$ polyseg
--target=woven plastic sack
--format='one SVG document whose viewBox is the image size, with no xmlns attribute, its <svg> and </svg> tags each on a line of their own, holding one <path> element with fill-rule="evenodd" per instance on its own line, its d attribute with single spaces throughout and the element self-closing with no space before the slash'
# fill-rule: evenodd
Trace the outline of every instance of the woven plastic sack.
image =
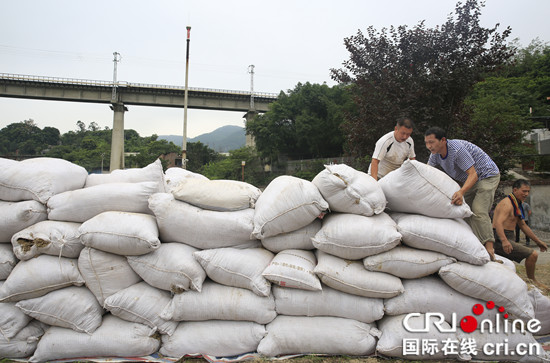
<svg viewBox="0 0 550 363">
<path fill-rule="evenodd" d="M 436 275 L 415 279 L 411 279 L 403 280 L 404 293 L 395 297 L 384 300 L 384 309 L 386 315 L 398 315 L 412 313 L 440 313 L 444 315 L 445 321 L 451 324 L 453 321 L 453 313 L 456 314 L 457 324 L 463 317 L 472 315 L 474 305 L 479 304 L 486 306 L 486 302 L 463 294 L 455 290 L 448 285 L 440 278 Z M 488 319 L 494 322 L 497 314 L 497 309 L 485 309 L 480 318 L 484 319 Z"/>
<path fill-rule="evenodd" d="M 345 164 L 338 164 L 334 165 L 325 165 L 325 169 L 316 175 L 312 182 L 319 190 L 333 212 L 352 213 L 367 216 L 378 214 L 384 211 L 386 204 L 386 199 L 380 186 L 374 178 Z"/>
<path fill-rule="evenodd" d="M 155 329 L 162 334 L 172 335 L 177 327 L 177 322 L 163 319 L 159 316 L 165 306 L 169 303 L 171 298 L 169 292 L 152 287 L 145 282 L 140 282 L 115 293 L 105 300 L 104 307 L 114 315 L 119 317 L 125 320 L 144 324 Z"/>
<path fill-rule="evenodd" d="M 314 221 L 320 214 L 329 208 L 328 204 L 323 198 L 316 186 L 309 181 L 291 176 L 284 175 L 276 178 L 270 182 L 256 202 L 254 218 L 254 229 L 253 234 L 256 238 L 260 239 L 300 229 Z"/>
<path fill-rule="evenodd" d="M 285 250 L 280 252 L 276 255 L 265 269 L 262 274 L 265 278 L 273 283 L 284 287 L 308 290 L 322 290 L 319 278 L 315 275 L 314 270 L 317 263 L 316 257 L 312 251 L 298 250 Z"/>
<path fill-rule="evenodd" d="M 130 267 L 126 257 L 94 249 L 89 247 L 85 247 L 80 254 L 78 261 L 78 267 L 87 286 L 97 299 L 102 307 L 106 298 L 125 288 L 135 284 L 141 281 L 141 277 Z"/>
<path fill-rule="evenodd" d="M 80 239 L 83 245 L 111 253 L 122 255 L 142 255 L 152 252 L 160 247 L 159 233 L 155 217 L 149 214 L 109 211 L 98 214 L 82 224 L 79 229 Z"/>
<path fill-rule="evenodd" d="M 369 256 L 362 260 L 366 269 L 370 271 L 375 271 L 389 273 L 395 276 L 405 279 L 415 279 L 430 275 L 438 272 L 441 267 L 456 262 L 456 259 L 437 252 L 416 249 L 404 246 L 398 246 L 390 250 L 373 256 Z"/>
<path fill-rule="evenodd" d="M 527 285 L 516 273 L 496 262 L 490 262 L 482 266 L 476 266 L 461 262 L 457 262 L 440 268 L 439 274 L 444 281 L 454 289 L 466 295 L 485 301 L 492 301 L 498 306 L 504 307 L 509 314 L 516 318 L 531 320 L 535 315 L 533 307 L 528 295 Z"/>
<path fill-rule="evenodd" d="M 243 354 L 256 351 L 258 345 L 261 339 L 266 335 L 265 325 L 246 321 L 236 321 L 208 320 L 210 321 L 188 322 L 183 322 L 179 324 L 175 332 L 172 336 L 163 335 L 160 351 L 163 356 L 178 358 L 188 355 L 200 354 L 203 355 L 210 355 L 218 357 L 232 357 Z"/>
<path fill-rule="evenodd" d="M 0 244 L 0 281 L 7 279 L 10 274 L 18 261 L 16 257 L 10 244 Z"/>
<path fill-rule="evenodd" d="M 114 170 L 107 174 L 89 174 L 87 178 L 86 177 L 85 187 L 89 187 L 101 184 L 112 183 L 130 183 L 149 182 L 153 182 L 157 184 L 156 192 L 166 192 L 166 186 L 162 164 L 160 159 L 157 159 L 156 161 L 142 168 L 138 168 L 120 169 Z"/>
<path fill-rule="evenodd" d="M 272 295 L 265 297 L 258 296 L 251 291 L 243 288 L 231 287 L 215 283 L 207 280 L 203 285 L 201 292 L 191 291 L 186 291 L 180 294 L 176 294 L 160 315 L 163 319 L 177 321 L 229 320 L 240 321 L 253 321 L 259 324 L 265 324 L 273 320 L 276 316 L 274 299 Z"/>
<path fill-rule="evenodd" d="M 382 178 L 378 182 L 382 189 L 387 200 L 387 208 L 392 212 L 400 212 L 423 215 L 440 218 L 464 218 L 472 215 L 470 207 L 465 203 L 459 206 L 451 204 L 451 200 L 454 193 L 460 189 L 459 185 L 445 173 L 438 169 L 415 160 L 406 160 L 400 168 Z"/>
<path fill-rule="evenodd" d="M 83 285 L 84 281 L 77 266 L 77 260 L 46 255 L 41 255 L 27 261 L 20 261 L 15 267 L 5 282 L 0 288 L 0 302 L 16 302 L 21 300 L 30 299 L 42 296 L 52 291 L 73 285 L 78 286 Z"/>
<path fill-rule="evenodd" d="M 23 260 L 28 260 L 38 255 L 43 254 L 73 258 L 77 258 L 84 247 L 80 241 L 78 230 L 81 224 L 73 222 L 53 221 L 46 220 L 36 223 L 14 234 L 11 240 L 14 252 L 18 259 Z"/>
<path fill-rule="evenodd" d="M 88 174 L 86 170 L 82 167 L 65 160 L 61 159 L 41 157 L 29 159 L 14 163 L 5 163 L 0 174 L 0 200 L 9 201 L 35 200 L 44 204 L 54 195 L 67 191 L 79 189 L 84 186 Z"/>
<path fill-rule="evenodd" d="M 130 266 L 142 279 L 150 285 L 160 289 L 170 291 L 174 293 L 180 293 L 187 290 L 201 291 L 202 285 L 206 277 L 206 272 L 196 260 L 192 254 L 198 250 L 195 248 L 182 243 L 171 242 L 167 243 L 162 243 L 158 249 L 148 254 L 139 256 L 128 256 L 127 259 Z"/>
<path fill-rule="evenodd" d="M 467 223 L 461 219 L 448 219 L 401 213 L 392 213 L 391 217 L 397 222 L 398 230 L 401 234 L 403 243 L 410 247 L 438 252 L 457 259 L 457 260 L 476 265 L 482 265 L 488 262 L 490 259 L 488 252 L 473 233 L 471 229 Z"/>
<path fill-rule="evenodd" d="M 365 356 L 373 353 L 376 346 L 375 336 L 379 336 L 379 331 L 372 325 L 349 319 L 334 317 L 304 317 L 279 315 L 275 320 L 266 326 L 268 334 L 259 342 L 258 353 L 268 357 L 274 357 L 285 354 L 319 354 Z"/>
<path fill-rule="evenodd" d="M 0 357 L 15 359 L 18 358 L 27 358 L 33 354 L 40 338 L 44 333 L 44 327 L 37 321 L 32 321 L 19 331 L 17 335 L 9 339 L 7 339 L 0 335 Z"/>
<path fill-rule="evenodd" d="M 399 295 L 404 291 L 402 283 L 399 278 L 389 274 L 380 272 L 372 272 L 365 269 L 361 261 L 350 261 L 325 253 L 321 251 L 317 251 L 317 255 L 318 263 L 314 270 L 324 284 L 329 286 L 337 290 L 351 294 L 367 297 L 380 298 L 388 298 Z"/>
<path fill-rule="evenodd" d="M 229 212 L 214 211 L 202 209 L 181 201 L 175 200 L 172 194 L 166 193 L 158 193 L 151 196 L 149 206 L 156 216 L 160 234 L 161 241 L 176 242 L 181 242 L 200 249 L 231 247 L 249 243 L 252 239 L 251 235 L 254 225 L 254 209 L 249 208 L 244 210 Z"/>
<path fill-rule="evenodd" d="M 32 318 L 24 313 L 18 308 L 15 305 L 15 303 L 0 303 L 0 341 L 4 340 L 8 341 L 19 333 L 32 319 Z M 0 288 L 4 282 L 0 280 Z M 0 352 L 0 356 L 4 356 L 1 354 Z"/>
<path fill-rule="evenodd" d="M 47 219 L 47 211 L 45 206 L 39 202 L 32 200 L 17 202 L 8 202 L 0 200 L 0 243 L 9 243 L 14 234 L 34 224 Z"/>
<path fill-rule="evenodd" d="M 501 361 L 530 362 L 537 363 L 550 361 L 550 353 L 544 350 L 543 346 L 537 342 L 531 333 L 527 331 L 523 333 L 515 332 L 505 332 L 501 330 L 500 332 L 483 333 L 479 331 L 472 332 L 466 336 L 476 342 L 474 349 L 475 355 L 472 355 L 476 361 L 494 361 L 503 362 Z M 504 343 L 506 349 L 503 349 Z"/>
<path fill-rule="evenodd" d="M 260 189 L 248 183 L 232 180 L 206 180 L 198 178 L 185 178 L 176 187 L 171 190 L 174 198 L 204 209 L 219 211 L 233 211 L 254 208 L 256 201 L 261 193 Z"/>
<path fill-rule="evenodd" d="M 361 215 L 345 213 L 332 213 L 324 217 L 322 227 L 312 240 L 313 245 L 320 250 L 345 259 L 357 260 L 392 249 L 400 243 L 401 235 L 397 230 L 397 224 L 386 214 L 382 212 L 379 214 L 368 217 Z"/>
<path fill-rule="evenodd" d="M 367 323 L 371 323 L 380 319 L 384 314 L 384 305 L 382 299 L 364 297 L 345 293 L 331 288 L 327 286 L 323 286 L 321 291 L 310 291 L 306 290 L 285 288 L 278 286 L 273 286 L 273 294 L 275 298 L 276 312 L 281 315 L 300 316 L 331 316 L 351 319 Z"/>
<path fill-rule="evenodd" d="M 87 188 L 57 194 L 48 201 L 48 219 L 75 222 L 84 222 L 103 212 L 110 211 L 118 211 L 138 213 L 151 213 L 148 207 L 148 197 L 156 191 L 157 184 L 153 182 L 143 182 L 141 183 L 114 183 L 102 184 Z"/>
<path fill-rule="evenodd" d="M 259 296 L 268 296 L 271 291 L 271 284 L 262 274 L 274 257 L 273 253 L 262 248 L 237 249 L 233 248 L 223 248 L 219 249 L 212 249 L 194 252 L 194 256 L 201 265 L 211 279 L 216 282 L 224 285 L 244 288 L 252 291 Z"/>
<path fill-rule="evenodd" d="M 261 242 L 263 247 L 275 253 L 290 249 L 312 250 L 315 248 L 311 240 L 321 228 L 323 222 L 319 219 L 315 219 L 313 222 L 297 230 L 279 234 L 274 236 L 262 238 Z"/>
<path fill-rule="evenodd" d="M 158 351 L 160 344 L 159 338 L 152 336 L 153 330 L 145 325 L 126 321 L 107 313 L 101 326 L 90 335 L 76 332 L 70 329 L 52 326 L 43 336 L 29 362 L 42 362 L 59 359 L 67 359 L 83 357 L 127 357 L 146 356 Z"/>
<path fill-rule="evenodd" d="M 204 180 L 209 180 L 206 176 L 196 173 L 190 171 L 179 167 L 168 168 L 165 172 L 165 180 L 166 184 L 167 192 L 171 192 L 175 188 L 178 186 L 179 182 L 188 178 L 196 178 Z"/>
<path fill-rule="evenodd" d="M 56 290 L 51 292 L 43 296 L 36 298 L 24 300 L 17 302 L 16 306 L 26 314 L 48 325 L 62 327 L 89 334 L 93 333 L 101 324 L 104 311 L 92 293 L 84 286 L 71 286 Z"/>
</svg>

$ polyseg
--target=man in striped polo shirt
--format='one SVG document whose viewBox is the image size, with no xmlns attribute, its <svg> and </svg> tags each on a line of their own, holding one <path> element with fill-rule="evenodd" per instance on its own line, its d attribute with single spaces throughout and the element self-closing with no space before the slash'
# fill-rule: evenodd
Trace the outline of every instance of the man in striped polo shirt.
<svg viewBox="0 0 550 363">
<path fill-rule="evenodd" d="M 494 195 L 500 180 L 500 172 L 493 160 L 479 147 L 465 140 L 447 139 L 445 131 L 438 127 L 431 127 L 425 133 L 425 144 L 431 153 L 428 164 L 439 168 L 460 184 L 460 188 L 452 197 L 451 204 L 460 205 L 465 201 L 471 208 L 473 215 L 465 219 L 471 227 L 474 233 L 487 250 L 492 260 L 494 260 L 494 237 L 491 218 L 489 212 L 494 200 Z"/>
<path fill-rule="evenodd" d="M 381 137 L 376 143 L 371 163 L 369 167 L 368 174 L 377 180 L 386 175 L 390 172 L 400 167 L 406 159 L 415 159 L 414 144 L 413 140 L 411 136 L 414 126 L 412 120 L 407 118 L 403 118 L 398 120 L 394 130 Z"/>
</svg>

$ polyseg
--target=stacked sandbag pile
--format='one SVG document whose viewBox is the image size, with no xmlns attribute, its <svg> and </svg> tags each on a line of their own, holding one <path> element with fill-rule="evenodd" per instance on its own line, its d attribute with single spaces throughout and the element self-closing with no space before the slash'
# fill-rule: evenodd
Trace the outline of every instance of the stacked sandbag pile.
<svg viewBox="0 0 550 363">
<path fill-rule="evenodd" d="M 417 162 L 409 162 L 379 181 L 346 165 L 329 165 L 311 181 L 284 175 L 273 180 L 263 191 L 245 182 L 212 179 L 174 167 L 163 173 L 159 160 L 143 169 L 120 170 L 107 175 L 80 176 L 81 184 L 68 187 L 49 186 L 47 198 L 35 201 L 43 208 L 38 219 L 12 218 L 12 211 L 0 214 L 4 244 L 0 244 L 0 292 L 0 357 L 12 358 L 29 357 L 32 362 L 87 357 L 136 357 L 157 353 L 177 359 L 185 355 L 233 357 L 252 353 L 269 357 L 292 354 L 379 355 L 412 359 L 469 359 L 471 354 L 442 354 L 441 345 L 437 354 L 404 355 L 403 339 L 435 339 L 439 342 L 475 337 L 480 342 L 489 339 L 486 334 L 438 331 L 437 327 L 451 328 L 453 313 L 459 318 L 471 314 L 472 306 L 493 301 L 514 317 L 526 320 L 534 316 L 544 319 L 543 328 L 548 329 L 547 297 L 526 286 L 510 267 L 488 262 L 488 255 L 462 219 L 471 213 L 467 207 L 451 206 L 450 197 L 459 186 L 438 170 Z M 445 322 L 428 320 L 429 332 L 421 333 L 405 331 L 403 322 L 409 313 L 419 314 L 407 320 L 412 327 L 424 327 L 426 313 L 441 313 Z M 37 158 L 21 180 L 47 179 Z M 530 334 L 496 337 L 510 340 L 510 346 L 535 341 Z M 0 159 L 3 170 L 25 163 Z M 496 309 L 486 309 L 483 318 L 498 319 Z M 6 175 L 0 171 L 0 196 L 15 194 L 1 189 Z M 495 360 L 508 357 L 488 357 L 481 352 L 474 358 Z M 22 201 L 7 200 L 10 209 Z M 61 184 L 71 177 L 64 170 Z"/>
</svg>

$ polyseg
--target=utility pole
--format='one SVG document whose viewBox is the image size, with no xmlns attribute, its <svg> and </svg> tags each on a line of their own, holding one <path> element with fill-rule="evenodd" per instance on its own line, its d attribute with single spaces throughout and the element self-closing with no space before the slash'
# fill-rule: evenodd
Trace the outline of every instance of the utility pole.
<svg viewBox="0 0 550 363">
<path fill-rule="evenodd" d="M 117 100 L 116 90 L 117 88 L 117 63 L 121 60 L 121 56 L 119 52 L 115 52 L 113 53 L 114 57 L 113 61 L 114 63 L 113 80 L 112 97 L 111 102 L 116 104 Z"/>
<path fill-rule="evenodd" d="M 188 160 L 187 157 L 187 116 L 188 94 L 188 80 L 189 58 L 190 34 L 191 27 L 187 26 L 187 35 L 186 58 L 185 82 L 184 101 L 184 117 L 183 132 L 182 155 L 182 168 L 186 170 L 186 165 Z"/>
<path fill-rule="evenodd" d="M 248 69 L 248 73 L 252 74 L 251 75 L 250 92 L 251 96 L 250 103 L 250 110 L 253 111 L 255 110 L 254 103 L 254 87 L 253 83 L 254 71 L 254 65 L 249 65 Z"/>
</svg>

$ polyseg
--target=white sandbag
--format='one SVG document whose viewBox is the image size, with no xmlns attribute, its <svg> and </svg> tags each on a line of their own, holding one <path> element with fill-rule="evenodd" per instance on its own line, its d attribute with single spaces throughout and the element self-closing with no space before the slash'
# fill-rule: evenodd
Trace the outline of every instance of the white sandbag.
<svg viewBox="0 0 550 363">
<path fill-rule="evenodd" d="M 319 354 L 363 356 L 372 354 L 376 346 L 375 336 L 379 336 L 379 331 L 372 325 L 349 319 L 334 317 L 308 317 L 279 315 L 276 319 L 266 326 L 267 334 L 260 342 L 257 351 L 265 357 L 273 357 L 286 354 Z"/>
<path fill-rule="evenodd" d="M 415 279 L 430 275 L 438 272 L 441 267 L 458 261 L 454 258 L 450 257 L 438 252 L 416 249 L 405 246 L 399 246 L 390 250 L 373 256 L 369 256 L 362 260 L 365 268 L 370 271 L 375 271 L 389 273 L 395 276 L 405 279 Z"/>
<path fill-rule="evenodd" d="M 6 279 L 10 274 L 18 261 L 16 257 L 10 244 L 0 244 L 0 281 Z"/>
<path fill-rule="evenodd" d="M 170 191 L 176 199 L 204 209 L 219 211 L 233 211 L 254 208 L 256 201 L 261 193 L 260 189 L 246 182 L 231 180 L 207 180 L 196 178 L 186 178 L 179 182 L 177 186 Z"/>
<path fill-rule="evenodd" d="M 444 281 L 454 289 L 466 295 L 486 301 L 492 301 L 498 306 L 504 307 L 509 314 L 516 318 L 524 319 L 528 320 L 534 318 L 534 310 L 528 295 L 527 286 L 525 282 L 516 274 L 501 264 L 496 262 L 490 262 L 482 266 L 476 266 L 461 262 L 457 262 L 440 268 L 439 274 Z"/>
<path fill-rule="evenodd" d="M 320 250 L 345 259 L 357 260 L 392 249 L 400 243 L 401 235 L 397 230 L 397 226 L 393 219 L 381 211 L 380 214 L 368 217 L 361 215 L 345 213 L 332 213 L 324 217 L 322 227 L 312 240 L 313 245 Z"/>
<path fill-rule="evenodd" d="M 64 192 L 79 189 L 84 186 L 88 174 L 85 168 L 62 159 L 42 157 L 29 159 L 14 163 L 10 163 L 3 168 L 0 174 L 0 200 L 9 201 L 35 200 L 44 204 L 54 195 Z"/>
<path fill-rule="evenodd" d="M 417 215 L 400 213 L 392 213 L 391 216 L 397 223 L 397 229 L 401 233 L 403 243 L 414 248 L 439 252 L 448 256 L 456 258 L 459 261 L 467 262 L 476 265 L 482 265 L 490 261 L 489 253 L 473 233 L 469 225 L 463 219 L 449 219 L 429 217 L 421 215 Z"/>
<path fill-rule="evenodd" d="M 415 160 L 406 160 L 400 168 L 382 178 L 378 182 L 382 189 L 387 200 L 387 208 L 392 212 L 401 212 L 415 214 L 419 214 L 439 218 L 464 218 L 472 215 L 470 207 L 465 203 L 459 206 L 451 203 L 453 194 L 460 189 L 459 184 L 442 171 L 436 168 Z"/>
<path fill-rule="evenodd" d="M 261 238 L 261 242 L 263 247 L 275 253 L 290 249 L 311 250 L 315 248 L 312 243 L 311 238 L 321 229 L 322 223 L 321 219 L 317 218 L 311 223 L 297 230 L 279 234 L 274 236 Z"/>
<path fill-rule="evenodd" d="M 10 339 L 0 336 L 0 357 L 15 359 L 18 358 L 27 358 L 33 354 L 40 338 L 44 333 L 44 327 L 37 321 L 32 321 L 22 329 L 15 336 Z"/>
<path fill-rule="evenodd" d="M 78 258 L 83 247 L 79 237 L 78 230 L 81 224 L 73 222 L 53 221 L 45 220 L 32 225 L 14 234 L 11 240 L 14 252 L 18 259 L 23 260 L 28 260 L 38 255 L 43 254 L 73 258 Z"/>
<path fill-rule="evenodd" d="M 345 293 L 331 288 L 327 286 L 323 286 L 321 291 L 311 291 L 274 286 L 272 291 L 275 298 L 276 312 L 281 315 L 300 316 L 331 316 L 351 319 L 366 323 L 372 323 L 381 318 L 384 314 L 384 305 L 382 299 L 364 297 Z"/>
<path fill-rule="evenodd" d="M 337 290 L 351 294 L 367 297 L 380 298 L 389 298 L 400 294 L 404 291 L 402 283 L 399 278 L 389 274 L 380 272 L 372 272 L 365 269 L 361 261 L 349 261 L 323 252 L 318 249 L 317 254 L 318 263 L 313 272 L 318 275 L 321 281 L 325 284 Z"/>
<path fill-rule="evenodd" d="M 262 248 L 239 249 L 231 248 L 221 248 L 219 249 L 212 249 L 194 252 L 193 254 L 196 259 L 201 265 L 210 279 L 216 282 L 224 285 L 244 288 L 252 291 L 256 294 L 262 296 L 269 296 L 271 289 L 271 284 L 262 274 L 262 273 L 274 257 L 273 253 Z"/>
<path fill-rule="evenodd" d="M 350 213 L 369 216 L 383 212 L 386 206 L 386 199 L 380 186 L 374 178 L 366 173 L 357 170 L 345 164 L 337 164 L 333 165 L 325 165 L 325 169 L 315 176 L 311 183 L 317 186 L 323 197 L 328 203 L 331 211 L 335 212 Z"/>
<path fill-rule="evenodd" d="M 42 296 L 52 291 L 73 285 L 77 286 L 81 286 L 84 282 L 77 266 L 77 260 L 63 257 L 58 257 L 46 255 L 41 255 L 27 261 L 20 261 L 15 267 L 5 282 L 0 288 L 0 302 L 15 302 Z"/>
<path fill-rule="evenodd" d="M 264 325 L 246 321 L 235 321 L 211 320 L 210 321 L 190 322 L 183 322 L 179 324 L 175 332 L 172 336 L 162 335 L 162 344 L 159 352 L 164 356 L 178 358 L 188 355 L 200 354 L 221 357 L 231 357 L 251 352 L 255 352 L 260 341 L 264 337 L 267 332 Z"/>
<path fill-rule="evenodd" d="M 140 276 L 130 267 L 126 257 L 105 252 L 88 247 L 85 247 L 80 254 L 78 261 L 78 267 L 89 290 L 93 293 L 102 307 L 106 298 L 123 289 L 137 283 L 141 280 Z"/>
<path fill-rule="evenodd" d="M 0 243 L 10 242 L 13 235 L 14 234 L 34 224 L 47 219 L 47 211 L 45 206 L 38 201 L 32 200 L 17 202 L 8 202 L 0 200 Z"/>
<path fill-rule="evenodd" d="M 142 168 L 116 169 L 107 174 L 89 174 L 86 179 L 84 188 L 107 183 L 130 183 L 149 182 L 153 182 L 157 184 L 156 192 L 166 192 L 163 168 L 160 158 L 156 160 L 156 161 Z"/>
<path fill-rule="evenodd" d="M 492 333 L 476 331 L 465 336 L 472 341 L 475 341 L 474 351 L 476 354 L 472 355 L 473 359 L 481 361 L 496 361 L 500 362 L 505 361 L 528 362 L 538 363 L 550 361 L 550 353 L 544 351 L 543 347 L 535 339 L 532 334 L 527 331 L 523 333 L 517 332 L 503 332 L 501 328 L 500 332 L 493 331 Z"/>
<path fill-rule="evenodd" d="M 504 266 L 510 269 L 511 271 L 516 272 L 516 266 L 514 262 L 506 257 L 496 254 L 495 255 L 495 260 L 498 261 L 502 261 L 503 266 Z"/>
<path fill-rule="evenodd" d="M 48 325 L 62 327 L 89 334 L 93 333 L 102 324 L 102 317 L 104 312 L 93 294 L 85 286 L 70 286 L 57 290 L 53 291 L 43 296 L 36 298 L 24 300 L 17 302 L 16 306 L 26 314 Z"/>
<path fill-rule="evenodd" d="M 114 315 L 119 317 L 125 320 L 144 324 L 158 331 L 162 334 L 172 335 L 177 327 L 178 323 L 174 321 L 170 321 L 163 319 L 159 316 L 163 309 L 171 300 L 170 293 L 166 291 L 155 288 L 142 281 L 136 284 L 119 291 L 105 299 L 104 307 Z"/>
<path fill-rule="evenodd" d="M 539 321 L 541 326 L 539 331 L 534 335 L 545 335 L 550 334 L 550 297 L 542 293 L 541 290 L 531 284 L 528 291 L 528 295 L 533 306 L 535 315 L 535 319 Z"/>
<path fill-rule="evenodd" d="M 126 357 L 147 356 L 159 350 L 160 342 L 157 337 L 152 336 L 152 329 L 145 325 L 126 321 L 109 314 L 104 317 L 102 325 L 90 335 L 76 332 L 69 329 L 52 326 L 43 336 L 29 362 L 43 362 L 58 359 L 64 359 L 86 357 Z"/>
<path fill-rule="evenodd" d="M 48 201 L 48 219 L 77 222 L 84 222 L 103 212 L 110 211 L 118 211 L 138 213 L 151 213 L 148 207 L 148 197 L 156 191 L 156 183 L 152 182 L 143 182 L 141 183 L 114 183 L 102 184 L 87 188 L 57 194 Z"/>
<path fill-rule="evenodd" d="M 170 167 L 165 172 L 165 180 L 167 189 L 165 191 L 170 192 L 178 186 L 179 182 L 188 178 L 196 178 L 204 180 L 208 180 L 208 178 L 201 174 L 195 173 L 180 167 Z"/>
<path fill-rule="evenodd" d="M 187 290 L 201 291 L 202 285 L 206 277 L 206 273 L 199 263 L 194 258 L 193 254 L 197 249 L 182 243 L 170 242 L 168 243 L 162 243 L 158 249 L 148 254 L 139 256 L 128 256 L 127 259 L 130 266 L 142 279 L 150 285 L 157 288 L 175 293 L 180 293 Z"/>
<path fill-rule="evenodd" d="M 212 211 L 199 208 L 181 201 L 175 200 L 172 194 L 166 193 L 155 193 L 149 200 L 149 206 L 156 216 L 160 234 L 161 241 L 180 242 L 201 249 L 228 247 L 236 246 L 250 242 L 254 223 L 254 209 L 249 208 L 244 210 L 229 212 Z"/>
<path fill-rule="evenodd" d="M 326 211 L 329 207 L 328 203 L 324 200 L 316 186 L 309 181 L 291 176 L 284 175 L 276 178 L 270 182 L 256 202 L 254 218 L 254 228 L 253 235 L 259 239 L 300 229 L 314 221 L 322 212 Z"/>
<path fill-rule="evenodd" d="M 160 247 L 159 233 L 155 217 L 150 214 L 109 211 L 98 214 L 82 224 L 79 229 L 80 239 L 83 245 L 107 252 L 122 255 L 142 255 L 153 251 Z"/>
<path fill-rule="evenodd" d="M 280 286 L 299 289 L 310 290 L 322 290 L 319 278 L 315 275 L 314 270 L 317 263 L 317 259 L 312 251 L 298 250 L 285 250 L 280 252 L 276 255 L 265 269 L 262 274 L 266 279 Z"/>
<path fill-rule="evenodd" d="M 8 341 L 19 333 L 32 319 L 32 318 L 24 313 L 18 308 L 15 305 L 15 303 L 0 303 L 0 341 L 4 340 Z M 5 281 L 0 281 L 0 288 L 4 282 Z M 1 347 L 0 349 L 0 356 L 4 357 L 1 353 Z"/>
<path fill-rule="evenodd" d="M 265 324 L 273 320 L 276 316 L 274 299 L 272 295 L 265 297 L 258 296 L 251 291 L 246 289 L 226 286 L 207 280 L 203 285 L 201 292 L 191 291 L 186 291 L 180 294 L 176 294 L 160 315 L 162 319 L 177 321 L 229 320 L 240 321 L 253 321 L 259 324 Z"/>
<path fill-rule="evenodd" d="M 462 318 L 473 314 L 473 309 L 474 305 L 479 304 L 486 306 L 486 302 L 480 300 L 463 294 L 455 290 L 448 285 L 438 276 L 434 275 L 416 279 L 411 279 L 403 280 L 404 293 L 395 297 L 384 300 L 384 308 L 386 315 L 398 315 L 412 313 L 441 313 L 445 317 L 445 321 L 452 325 L 453 319 L 453 313 L 456 317 L 456 322 L 459 323 Z M 498 312 L 497 309 L 490 309 L 484 308 L 481 317 L 483 319 L 487 319 L 494 321 Z"/>
<path fill-rule="evenodd" d="M 382 333 L 376 348 L 376 353 L 379 355 L 397 358 L 401 358 L 413 360 L 430 360 L 439 359 L 470 360 L 470 356 L 466 354 L 462 354 L 458 348 L 459 342 L 463 335 L 455 332 L 440 332 L 436 324 L 439 324 L 443 330 L 452 330 L 450 325 L 446 321 L 440 322 L 437 317 L 431 316 L 428 319 L 428 324 L 425 324 L 426 318 L 423 313 L 416 316 L 399 315 L 395 316 L 385 316 L 378 323 L 378 328 Z M 444 341 L 451 342 L 456 342 L 455 351 L 448 347 L 444 350 Z M 427 332 L 413 331 L 415 332 L 408 331 L 406 326 L 414 330 L 427 329 Z M 423 342 L 427 342 L 432 349 L 426 349 L 428 344 L 423 345 Z M 407 345 L 407 341 L 415 343 L 417 345 Z"/>
</svg>

